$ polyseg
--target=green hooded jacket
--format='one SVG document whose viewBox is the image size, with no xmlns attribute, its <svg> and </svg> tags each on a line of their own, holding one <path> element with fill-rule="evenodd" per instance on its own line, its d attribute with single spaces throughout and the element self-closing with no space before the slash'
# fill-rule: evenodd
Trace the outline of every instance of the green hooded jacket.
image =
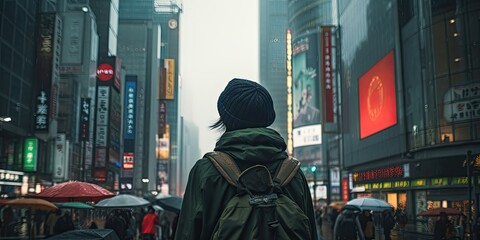
<svg viewBox="0 0 480 240">
<path fill-rule="evenodd" d="M 216 224 L 221 214 L 224 207 L 227 203 L 236 193 L 236 188 L 230 185 L 217 170 L 208 158 L 204 158 L 196 162 L 191 170 L 185 192 L 182 207 L 177 226 L 175 236 L 175 240 L 184 240 L 188 239 L 203 240 L 210 239 Z M 287 157 L 286 151 L 286 145 L 283 138 L 274 130 L 267 128 L 248 128 L 233 131 L 225 132 L 218 141 L 214 150 L 224 152 L 233 157 L 241 171 L 251 166 L 258 164 L 263 164 L 269 169 L 272 175 L 283 160 Z M 284 189 L 286 195 L 296 202 L 300 208 L 304 211 L 310 220 L 310 225 L 312 239 L 317 239 L 316 226 L 312 201 L 308 185 L 304 175 L 300 169 L 288 185 Z"/>
</svg>

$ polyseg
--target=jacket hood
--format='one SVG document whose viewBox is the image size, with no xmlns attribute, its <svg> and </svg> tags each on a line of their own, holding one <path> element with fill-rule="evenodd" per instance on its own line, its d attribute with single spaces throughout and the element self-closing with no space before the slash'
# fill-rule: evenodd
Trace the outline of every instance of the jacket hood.
<svg viewBox="0 0 480 240">
<path fill-rule="evenodd" d="M 279 133 L 272 129 L 268 128 L 247 128 L 238 130 L 225 132 L 220 138 L 216 144 L 215 151 L 221 151 L 227 153 L 235 159 L 254 163 L 276 161 L 285 159 L 288 156 L 286 152 L 286 145 L 284 140 Z"/>
</svg>

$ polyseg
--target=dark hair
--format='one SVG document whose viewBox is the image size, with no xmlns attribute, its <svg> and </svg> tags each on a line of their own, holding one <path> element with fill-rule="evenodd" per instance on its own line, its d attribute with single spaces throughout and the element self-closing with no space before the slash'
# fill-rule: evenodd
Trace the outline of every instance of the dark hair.
<svg viewBox="0 0 480 240">
<path fill-rule="evenodd" d="M 220 117 L 216 122 L 209 126 L 209 128 L 213 130 L 216 129 L 220 131 L 225 131 L 226 129 L 226 127 L 224 123 Z"/>
</svg>

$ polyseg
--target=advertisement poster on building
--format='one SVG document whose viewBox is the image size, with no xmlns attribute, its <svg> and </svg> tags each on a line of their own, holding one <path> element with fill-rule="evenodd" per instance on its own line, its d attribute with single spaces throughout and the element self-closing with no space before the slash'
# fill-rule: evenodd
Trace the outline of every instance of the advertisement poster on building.
<svg viewBox="0 0 480 240">
<path fill-rule="evenodd" d="M 310 164 L 322 164 L 322 156 L 321 143 L 322 139 L 320 98 L 319 75 L 319 45 L 317 32 L 297 39 L 293 42 L 292 54 L 292 67 L 293 119 L 293 138 L 294 156 L 301 161 L 306 161 Z"/>
</svg>

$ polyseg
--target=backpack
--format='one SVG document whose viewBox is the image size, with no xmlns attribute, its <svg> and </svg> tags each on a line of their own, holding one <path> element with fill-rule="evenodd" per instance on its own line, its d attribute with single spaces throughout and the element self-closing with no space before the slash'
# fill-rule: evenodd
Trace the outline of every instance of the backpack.
<svg viewBox="0 0 480 240">
<path fill-rule="evenodd" d="M 340 223 L 338 233 L 338 239 L 345 240 L 356 240 L 357 238 L 357 228 L 355 220 L 355 216 L 343 216 Z"/>
<path fill-rule="evenodd" d="M 296 239 L 307 240 L 312 238 L 310 228 L 310 220 L 298 205 L 281 191 L 284 186 L 294 177 L 300 166 L 300 162 L 292 158 L 286 158 L 276 172 L 273 178 L 267 168 L 263 165 L 257 165 L 247 168 L 245 171 L 241 172 L 233 159 L 228 155 L 222 152 L 211 152 L 206 155 L 228 183 L 237 188 L 237 194 L 227 202 L 215 227 L 211 239 L 215 240 L 222 239 L 259 239 L 263 240 L 276 239 Z"/>
</svg>

